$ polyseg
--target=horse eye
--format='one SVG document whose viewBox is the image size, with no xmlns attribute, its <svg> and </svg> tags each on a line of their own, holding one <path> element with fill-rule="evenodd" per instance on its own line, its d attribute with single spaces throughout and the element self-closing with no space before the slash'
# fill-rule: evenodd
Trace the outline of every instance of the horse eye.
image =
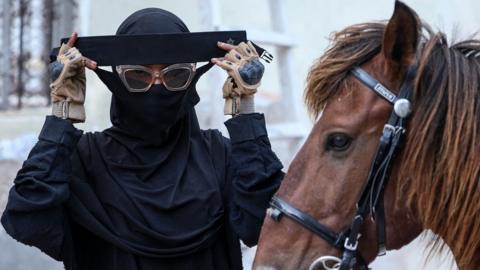
<svg viewBox="0 0 480 270">
<path fill-rule="evenodd" d="M 339 151 L 343 151 L 347 150 L 350 145 L 352 140 L 348 135 L 341 133 L 330 134 L 327 140 L 327 150 Z"/>
</svg>

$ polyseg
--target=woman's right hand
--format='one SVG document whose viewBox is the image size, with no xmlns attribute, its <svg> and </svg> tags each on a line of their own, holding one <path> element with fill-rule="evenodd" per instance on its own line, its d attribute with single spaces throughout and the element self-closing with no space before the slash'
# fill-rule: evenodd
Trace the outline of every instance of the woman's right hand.
<svg viewBox="0 0 480 270">
<path fill-rule="evenodd" d="M 66 44 L 62 44 L 56 60 L 49 65 L 49 71 L 52 83 L 50 83 L 52 104 L 52 114 L 63 119 L 69 119 L 75 123 L 85 121 L 85 111 L 84 107 L 86 84 L 85 71 L 85 67 L 93 70 L 97 68 L 96 62 L 83 56 L 74 45 L 78 37 L 75 31 Z"/>
</svg>

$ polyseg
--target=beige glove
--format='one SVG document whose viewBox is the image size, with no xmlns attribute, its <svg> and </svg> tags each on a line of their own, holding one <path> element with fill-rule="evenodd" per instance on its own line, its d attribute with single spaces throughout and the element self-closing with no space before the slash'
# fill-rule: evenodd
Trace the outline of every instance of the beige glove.
<svg viewBox="0 0 480 270">
<path fill-rule="evenodd" d="M 63 119 L 70 119 L 73 123 L 84 122 L 85 120 L 85 111 L 84 107 L 86 83 L 85 72 L 85 59 L 79 51 L 75 47 L 71 47 L 67 44 L 63 44 L 60 49 L 56 61 L 50 64 L 49 68 L 53 83 L 50 83 L 52 104 L 52 114 Z"/>
<path fill-rule="evenodd" d="M 233 46 L 222 60 L 214 61 L 217 65 L 226 70 L 229 75 L 223 86 L 223 96 L 225 99 L 225 104 L 224 113 L 227 115 L 235 115 L 239 113 L 249 113 L 254 111 L 253 99 L 252 95 L 256 93 L 257 89 L 260 85 L 264 70 L 264 66 L 259 60 L 259 55 L 251 42 L 245 43 L 243 42 L 236 46 Z"/>
</svg>

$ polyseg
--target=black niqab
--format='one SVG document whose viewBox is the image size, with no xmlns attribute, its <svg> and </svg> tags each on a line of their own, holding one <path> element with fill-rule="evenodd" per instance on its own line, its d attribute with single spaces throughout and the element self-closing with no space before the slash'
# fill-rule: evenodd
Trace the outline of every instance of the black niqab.
<svg viewBox="0 0 480 270">
<path fill-rule="evenodd" d="M 72 198 L 69 202 L 75 221 L 102 238 L 131 253 L 151 257 L 174 257 L 189 254 L 209 246 L 220 229 L 224 210 L 217 177 L 211 157 L 212 153 L 199 127 L 194 107 L 199 100 L 195 87 L 196 81 L 211 65 L 198 68 L 193 82 L 186 91 L 170 92 L 162 85 L 156 85 L 146 93 L 131 93 L 127 91 L 115 73 L 98 69 L 97 74 L 112 92 L 111 115 L 112 127 L 101 133 L 88 134 L 81 139 L 78 146 L 78 161 L 72 164 L 82 164 L 82 168 L 74 168 L 74 174 L 78 179 L 72 182 Z M 118 29 L 117 35 L 188 32 L 188 29 L 180 19 L 171 13 L 160 9 L 151 8 L 138 11 L 127 18 Z"/>
<path fill-rule="evenodd" d="M 208 64 L 199 68 L 189 88 L 185 91 L 172 92 L 167 90 L 164 85 L 155 85 L 148 91 L 144 93 L 131 93 L 126 89 L 116 73 L 108 72 L 97 68 L 97 75 L 107 86 L 112 93 L 111 111 L 110 113 L 112 125 L 121 130 L 115 130 L 115 132 L 126 132 L 130 135 L 138 137 L 153 143 L 165 143 L 169 141 L 168 136 L 173 125 L 188 119 L 187 115 L 199 101 L 199 97 L 195 87 L 198 80 L 212 65 Z M 189 32 L 187 26 L 175 15 L 167 11 L 156 8 L 148 8 L 136 12 L 131 15 L 121 24 L 115 35 L 169 34 Z M 176 135 L 170 134 L 170 137 L 176 137 Z"/>
</svg>

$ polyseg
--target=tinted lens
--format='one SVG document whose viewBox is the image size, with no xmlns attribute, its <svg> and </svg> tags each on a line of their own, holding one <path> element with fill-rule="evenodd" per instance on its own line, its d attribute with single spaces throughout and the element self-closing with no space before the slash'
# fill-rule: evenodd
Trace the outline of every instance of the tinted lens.
<svg viewBox="0 0 480 270">
<path fill-rule="evenodd" d="M 163 74 L 163 78 L 165 86 L 169 89 L 172 90 L 182 90 L 187 87 L 187 84 L 189 80 L 192 73 L 191 69 L 185 68 L 179 68 L 177 69 L 173 69 L 168 71 Z"/>
<path fill-rule="evenodd" d="M 128 85 L 131 89 L 140 90 L 144 89 L 150 86 L 151 83 L 153 79 L 153 75 L 148 72 L 143 70 L 139 70 L 132 69 L 125 71 L 124 76 L 125 74 L 125 80 Z"/>
</svg>

